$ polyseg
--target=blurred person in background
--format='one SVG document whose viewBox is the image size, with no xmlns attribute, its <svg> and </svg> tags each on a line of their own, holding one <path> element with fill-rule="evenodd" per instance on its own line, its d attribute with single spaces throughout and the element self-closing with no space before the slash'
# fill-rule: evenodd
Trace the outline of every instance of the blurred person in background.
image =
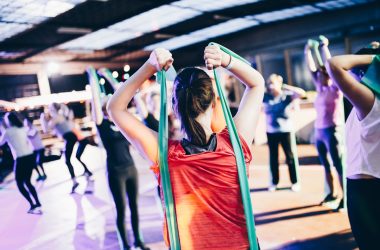
<svg viewBox="0 0 380 250">
<path fill-rule="evenodd" d="M 117 213 L 116 222 L 120 248 L 124 250 L 131 249 L 127 237 L 127 232 L 125 222 L 125 208 L 128 201 L 130 211 L 132 228 L 135 240 L 134 246 L 144 250 L 150 250 L 145 245 L 141 236 L 139 226 L 138 199 L 138 173 L 134 162 L 129 150 L 130 144 L 113 122 L 108 115 L 106 108 L 108 99 L 106 96 L 101 100 L 98 90 L 98 81 L 90 81 L 92 94 L 92 117 L 95 122 L 100 137 L 107 154 L 107 160 L 108 184 L 113 197 Z M 128 200 L 126 199 L 127 194 Z"/>
<path fill-rule="evenodd" d="M 320 41 L 313 40 L 309 40 L 305 47 L 305 59 L 312 76 L 316 88 L 317 94 L 314 104 L 316 110 L 315 131 L 315 142 L 320 161 L 325 169 L 325 179 L 330 191 L 321 203 L 321 205 L 338 199 L 337 193 L 334 187 L 334 176 L 331 170 L 330 162 L 328 158 L 328 153 L 331 157 L 333 166 L 335 167 L 339 176 L 340 189 L 343 191 L 343 141 L 342 143 L 344 121 L 343 110 L 343 96 L 328 74 L 325 65 L 331 56 L 328 46 L 329 42 L 326 37 L 320 35 Z M 344 207 L 344 202 L 342 198 L 336 210 L 338 210 Z M 315 58 L 317 58 L 317 64 L 314 60 L 313 53 Z M 322 58 L 319 52 L 319 48 L 321 50 Z"/>
<path fill-rule="evenodd" d="M 37 181 L 42 181 L 46 180 L 47 176 L 46 174 L 43 166 L 45 157 L 45 147 L 43 143 L 40 135 L 37 129 L 33 124 L 33 123 L 30 119 L 26 118 L 24 120 L 24 126 L 27 128 L 28 132 L 28 137 L 31 144 L 33 148 L 36 159 L 36 167 L 35 169 L 38 175 Z"/>
<path fill-rule="evenodd" d="M 380 51 L 378 42 L 372 42 L 369 47 L 361 49 L 356 55 L 348 55 L 334 56 L 328 61 L 327 70 L 333 81 L 351 103 L 353 107 L 346 122 L 347 169 L 347 202 L 348 214 L 353 234 L 357 243 L 359 248 L 363 250 L 372 250 L 379 249 L 380 223 L 380 201 L 379 197 L 380 183 L 380 80 Z"/>
<path fill-rule="evenodd" d="M 44 132 L 54 131 L 56 135 L 62 137 L 65 141 L 65 148 L 64 152 L 65 156 L 65 161 L 69 171 L 73 183 L 72 187 L 71 192 L 74 193 L 79 184 L 76 178 L 73 165 L 71 161 L 71 156 L 73 152 L 76 142 L 79 140 L 73 131 L 73 126 L 69 119 L 65 115 L 65 114 L 61 108 L 61 105 L 57 103 L 53 103 L 49 105 L 49 115 L 45 115 L 45 113 L 42 113 L 41 118 L 41 122 L 43 126 Z M 92 174 L 87 167 L 87 166 L 82 164 L 84 171 L 84 175 L 91 176 Z M 80 158 L 80 156 L 77 152 L 76 156 Z"/>
<path fill-rule="evenodd" d="M 272 177 L 272 182 L 268 189 L 270 191 L 274 191 L 277 189 L 279 182 L 279 144 L 281 144 L 286 157 L 286 162 L 288 166 L 290 178 L 292 184 L 291 189 L 294 191 L 300 191 L 300 186 L 297 177 L 295 160 L 294 157 L 294 150 L 298 150 L 292 147 L 291 138 L 294 128 L 293 124 L 290 118 L 291 107 L 294 100 L 305 97 L 306 92 L 302 89 L 297 87 L 287 85 L 283 83 L 283 79 L 280 75 L 272 74 L 267 81 L 267 90 L 264 96 L 264 109 L 266 116 L 266 124 L 270 161 L 270 169 Z"/>
<path fill-rule="evenodd" d="M 19 118 L 17 113 L 12 112 L 5 113 L 4 122 L 5 127 L 1 126 L 0 145 L 7 143 L 11 149 L 12 154 L 15 161 L 14 164 L 15 177 L 18 188 L 20 192 L 28 202 L 30 206 L 28 213 L 40 213 L 41 204 L 38 197 L 37 192 L 31 181 L 31 175 L 36 166 L 35 156 L 31 145 L 28 138 L 28 132 Z"/>
</svg>

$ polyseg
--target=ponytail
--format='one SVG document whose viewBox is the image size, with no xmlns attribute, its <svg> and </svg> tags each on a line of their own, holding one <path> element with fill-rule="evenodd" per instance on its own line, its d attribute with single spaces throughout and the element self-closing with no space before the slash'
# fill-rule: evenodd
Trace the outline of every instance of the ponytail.
<svg viewBox="0 0 380 250">
<path fill-rule="evenodd" d="M 211 78 L 202 70 L 197 68 L 186 68 L 178 74 L 175 80 L 175 83 L 173 99 L 173 106 L 177 114 L 181 121 L 181 127 L 188 137 L 189 141 L 197 145 L 203 145 L 207 144 L 205 131 L 199 122 L 196 121 L 196 118 L 207 110 L 214 100 L 215 96 L 213 89 Z"/>
</svg>

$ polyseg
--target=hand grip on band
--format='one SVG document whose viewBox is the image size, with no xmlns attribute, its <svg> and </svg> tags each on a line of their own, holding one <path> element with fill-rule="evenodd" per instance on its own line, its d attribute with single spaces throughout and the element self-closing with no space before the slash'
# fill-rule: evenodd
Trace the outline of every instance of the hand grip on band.
<svg viewBox="0 0 380 250">
<path fill-rule="evenodd" d="M 253 215 L 250 193 L 247 176 L 246 175 L 246 167 L 244 155 L 238 133 L 235 125 L 229 108 L 221 86 L 220 81 L 215 69 L 213 69 L 217 90 L 219 95 L 223 111 L 230 137 L 231 143 L 233 147 L 235 155 L 238 172 L 240 187 L 246 220 L 248 237 L 250 245 L 250 250 L 258 250 L 258 246 Z M 208 45 L 214 45 L 219 46 L 220 49 L 231 56 L 244 62 L 249 65 L 251 64 L 249 62 L 232 51 L 216 43 L 211 43 Z"/>
</svg>

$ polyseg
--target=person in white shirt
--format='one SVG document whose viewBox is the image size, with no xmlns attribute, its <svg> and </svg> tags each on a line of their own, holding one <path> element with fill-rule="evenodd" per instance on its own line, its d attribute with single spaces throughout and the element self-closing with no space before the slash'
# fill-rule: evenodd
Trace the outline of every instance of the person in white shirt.
<svg viewBox="0 0 380 250">
<path fill-rule="evenodd" d="M 46 180 L 47 176 L 44 169 L 43 165 L 44 161 L 45 147 L 43 143 L 40 135 L 36 127 L 34 126 L 32 121 L 25 117 L 24 121 L 24 125 L 27 129 L 28 133 L 28 138 L 33 148 L 36 159 L 36 167 L 35 169 L 38 175 L 37 181 L 42 181 Z"/>
<path fill-rule="evenodd" d="M 327 69 L 336 84 L 353 106 L 353 108 L 346 122 L 347 167 L 347 200 L 348 214 L 353 234 L 360 249 L 365 250 L 379 249 L 380 223 L 380 198 L 379 194 L 380 190 L 380 78 L 378 72 L 380 72 L 380 56 L 379 49 L 366 49 L 365 54 L 336 56 L 329 60 Z M 363 73 L 355 77 L 354 71 Z"/>
<path fill-rule="evenodd" d="M 36 163 L 35 158 L 32 147 L 29 142 L 26 129 L 21 121 L 18 117 L 16 113 L 10 112 L 11 113 L 6 113 L 4 119 L 6 128 L 2 128 L 0 139 L 0 145 L 7 143 L 11 149 L 12 154 L 15 161 L 14 166 L 16 183 L 18 188 L 21 193 L 30 204 L 30 208 L 28 213 L 33 213 L 37 211 L 41 206 L 35 187 L 32 184 L 30 179 L 31 179 L 32 172 L 35 167 Z M 33 197 L 34 201 L 30 198 Z"/>
</svg>

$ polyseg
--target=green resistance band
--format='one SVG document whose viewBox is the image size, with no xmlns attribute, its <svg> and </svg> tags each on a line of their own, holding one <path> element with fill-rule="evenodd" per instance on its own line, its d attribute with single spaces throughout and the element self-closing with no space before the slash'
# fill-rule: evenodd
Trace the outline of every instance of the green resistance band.
<svg viewBox="0 0 380 250">
<path fill-rule="evenodd" d="M 311 39 L 308 40 L 309 44 L 312 48 L 314 52 L 314 54 L 320 67 L 324 66 L 324 64 L 318 48 L 319 48 L 319 42 L 315 40 Z"/>
<path fill-rule="evenodd" d="M 100 84 L 98 76 L 95 69 L 94 68 L 90 66 L 86 70 L 90 84 L 97 87 L 95 88 L 96 94 L 99 100 L 103 99 L 102 98 L 105 94 L 104 86 Z M 96 98 L 95 95 L 94 98 Z"/>
<path fill-rule="evenodd" d="M 215 69 L 213 69 L 217 89 L 221 102 L 223 112 L 226 122 L 230 137 L 231 143 L 233 147 L 236 159 L 237 164 L 240 187 L 246 220 L 249 243 L 250 243 L 250 250 L 258 250 L 258 246 L 255 227 L 252 207 L 251 202 L 248 180 L 246 174 L 246 166 L 243 152 L 239 136 L 230 111 L 228 106 L 221 86 L 220 81 Z M 214 45 L 219 46 L 220 49 L 231 56 L 244 62 L 250 65 L 249 62 L 232 51 L 226 48 L 221 45 L 212 42 L 208 45 Z"/>
<path fill-rule="evenodd" d="M 164 196 L 166 216 L 166 220 L 169 234 L 170 246 L 172 250 L 180 250 L 180 245 L 177 221 L 175 211 L 174 202 L 169 172 L 168 165 L 168 120 L 167 99 L 166 72 L 163 70 L 157 73 L 157 81 L 160 85 L 161 89 L 160 111 L 159 128 L 159 159 L 160 173 L 163 192 Z"/>
<path fill-rule="evenodd" d="M 166 217 L 169 235 L 171 249 L 176 250 L 180 250 L 180 244 L 178 232 L 178 227 L 176 217 L 173 197 L 167 161 L 168 153 L 168 119 L 166 106 L 167 106 L 166 74 L 164 70 L 157 73 L 157 80 L 161 87 L 161 106 L 159 126 L 159 159 L 161 180 L 163 189 L 165 203 Z M 235 153 L 241 191 L 244 209 L 247 225 L 247 229 L 250 246 L 250 250 L 258 250 L 257 238 L 256 235 L 248 182 L 246 175 L 246 168 L 244 156 L 238 134 L 229 109 L 215 69 L 214 70 L 214 75 L 218 93 L 220 97 L 223 111 L 226 121 L 227 127 L 230 133 L 231 142 Z M 248 61 L 224 47 L 215 43 L 210 43 L 220 47 L 223 51 L 240 60 L 250 65 Z"/>
<path fill-rule="evenodd" d="M 361 83 L 365 85 L 369 88 L 378 96 L 380 96 L 380 55 L 376 55 L 373 60 L 365 74 L 362 78 L 361 81 Z"/>
<path fill-rule="evenodd" d="M 103 77 L 107 79 L 107 81 L 111 84 L 114 89 L 117 89 L 116 85 L 117 87 L 120 84 L 118 80 L 114 78 L 110 70 L 106 68 L 101 68 L 97 71 L 98 73 L 98 74 L 103 76 Z"/>
</svg>

